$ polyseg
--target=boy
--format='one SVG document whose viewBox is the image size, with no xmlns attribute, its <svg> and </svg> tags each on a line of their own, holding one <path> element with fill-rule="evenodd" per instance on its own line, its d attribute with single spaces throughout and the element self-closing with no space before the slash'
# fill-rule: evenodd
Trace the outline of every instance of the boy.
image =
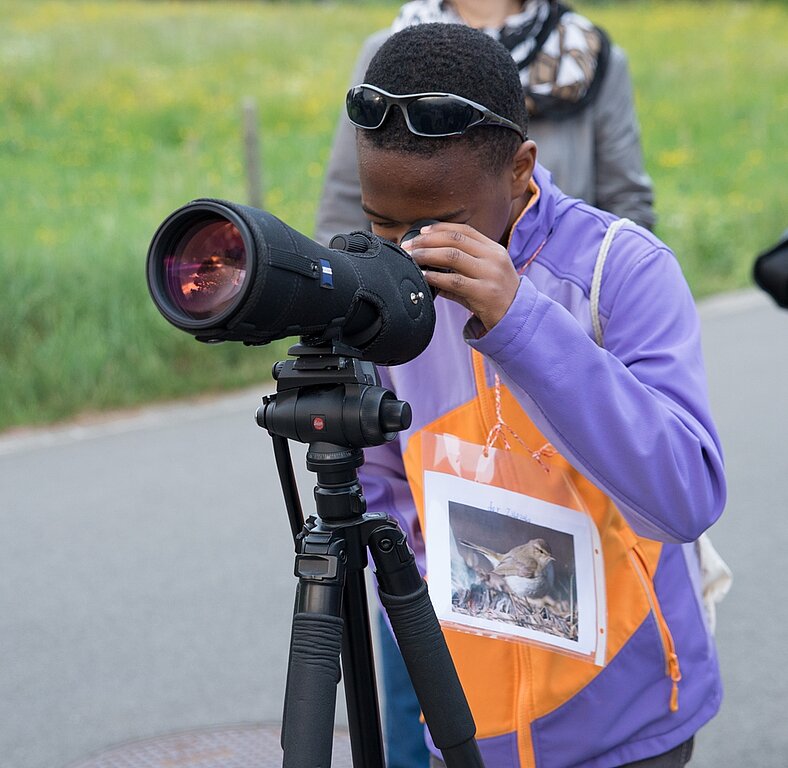
<svg viewBox="0 0 788 768">
<path fill-rule="evenodd" d="M 460 25 L 427 24 L 406 29 L 387 40 L 369 66 L 364 83 L 348 92 L 348 115 L 355 124 L 363 205 L 375 234 L 397 242 L 416 220 L 436 220 L 405 246 L 438 292 L 436 333 L 427 351 L 408 364 L 380 372 L 385 384 L 413 405 L 414 424 L 393 443 L 368 451 L 361 477 L 369 507 L 398 517 L 422 563 L 429 435 L 451 435 L 456 444 L 479 447 L 479 457 L 494 447 L 520 456 L 524 472 L 509 476 L 513 490 L 548 501 L 548 484 L 558 477 L 590 520 L 597 545 L 587 557 L 599 564 L 593 588 L 601 635 L 595 658 L 582 658 L 548 647 L 447 630 L 447 639 L 476 721 L 478 741 L 488 768 L 594 766 L 683 766 L 690 758 L 693 734 L 716 713 L 722 696 L 715 651 L 700 602 L 695 541 L 723 510 L 725 487 L 720 446 L 709 412 L 694 303 L 671 251 L 650 233 L 628 222 L 617 232 L 607 253 L 600 290 L 593 276 L 598 254 L 615 217 L 562 194 L 536 161 L 536 146 L 526 138 L 527 120 L 517 71 L 506 49 L 483 33 Z M 515 600 L 514 590 L 532 577 L 511 579 L 496 554 L 471 555 L 472 541 L 463 553 L 469 572 L 487 558 L 482 577 L 513 605 L 545 606 L 547 587 Z M 540 548 L 539 573 L 551 589 L 558 572 L 556 541 L 548 535 L 527 543 Z M 590 594 L 579 581 L 573 594 Z"/>
</svg>

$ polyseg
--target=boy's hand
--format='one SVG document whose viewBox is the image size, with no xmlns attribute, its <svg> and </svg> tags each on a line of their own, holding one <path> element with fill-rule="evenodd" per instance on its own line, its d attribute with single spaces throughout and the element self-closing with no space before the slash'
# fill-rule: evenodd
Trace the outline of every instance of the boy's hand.
<svg viewBox="0 0 788 768">
<path fill-rule="evenodd" d="M 415 262 L 425 269 L 425 278 L 430 285 L 439 290 L 441 295 L 462 305 L 475 314 L 487 330 L 491 330 L 502 318 L 513 301 L 519 285 L 519 278 L 506 248 L 467 225 L 441 222 L 422 228 L 420 234 L 401 245 L 411 254 Z M 436 267 L 450 269 L 448 273 L 428 270 Z"/>
</svg>

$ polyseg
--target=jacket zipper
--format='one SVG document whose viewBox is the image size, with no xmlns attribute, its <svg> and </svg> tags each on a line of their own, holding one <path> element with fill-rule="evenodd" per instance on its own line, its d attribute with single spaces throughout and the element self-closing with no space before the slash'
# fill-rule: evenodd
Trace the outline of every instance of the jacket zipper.
<svg viewBox="0 0 788 768">
<path fill-rule="evenodd" d="M 659 603 L 645 558 L 638 544 L 634 543 L 628 553 L 646 593 L 650 608 L 657 622 L 662 646 L 666 662 L 666 675 L 670 677 L 672 683 L 669 707 L 671 712 L 678 712 L 678 684 L 681 679 L 681 672 L 673 638 Z"/>
</svg>

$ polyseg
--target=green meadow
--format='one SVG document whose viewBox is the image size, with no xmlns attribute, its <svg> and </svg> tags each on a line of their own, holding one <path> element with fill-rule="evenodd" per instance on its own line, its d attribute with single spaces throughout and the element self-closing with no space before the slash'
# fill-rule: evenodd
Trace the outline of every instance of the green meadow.
<svg viewBox="0 0 788 768">
<path fill-rule="evenodd" d="M 251 98 L 257 103 L 265 208 L 310 235 L 332 136 L 355 56 L 363 37 L 391 21 L 398 2 L 0 2 L 0 299 L 5 331 L 0 338 L 0 429 L 67 419 L 76 415 L 259 383 L 267 389 L 271 362 L 284 356 L 288 343 L 250 349 L 238 344 L 204 346 L 165 323 L 148 297 L 144 271 L 146 249 L 157 226 L 173 209 L 198 196 L 247 201 L 242 132 L 242 103 Z M 657 189 L 658 234 L 677 252 L 696 297 L 749 285 L 752 260 L 788 226 L 785 172 L 788 165 L 788 11 L 783 3 L 698 2 L 575 3 L 628 51 L 635 85 L 646 163 Z"/>
</svg>

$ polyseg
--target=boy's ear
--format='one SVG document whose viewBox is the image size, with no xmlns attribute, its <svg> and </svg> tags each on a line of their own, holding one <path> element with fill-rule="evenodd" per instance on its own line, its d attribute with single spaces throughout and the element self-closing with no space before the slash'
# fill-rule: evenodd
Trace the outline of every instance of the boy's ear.
<svg viewBox="0 0 788 768">
<path fill-rule="evenodd" d="M 512 161 L 512 199 L 515 199 L 525 194 L 533 174 L 536 161 L 536 145 L 534 141 L 530 140 L 526 140 L 519 147 Z"/>
</svg>

